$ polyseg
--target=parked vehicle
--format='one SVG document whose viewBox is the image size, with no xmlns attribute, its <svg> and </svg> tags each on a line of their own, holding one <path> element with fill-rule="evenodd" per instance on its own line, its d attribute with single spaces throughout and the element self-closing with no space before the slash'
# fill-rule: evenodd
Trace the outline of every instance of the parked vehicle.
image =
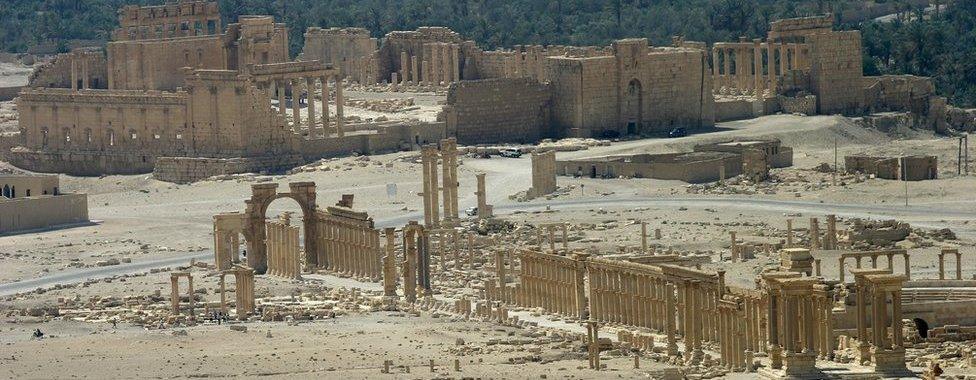
<svg viewBox="0 0 976 380">
<path fill-rule="evenodd" d="M 516 148 L 504 148 L 499 151 L 499 155 L 503 157 L 516 158 L 517 158 L 521 157 L 522 153 L 520 149 Z"/>
<path fill-rule="evenodd" d="M 687 131 L 682 127 L 678 127 L 671 130 L 668 135 L 669 138 L 674 138 L 683 137 L 687 136 Z"/>
</svg>

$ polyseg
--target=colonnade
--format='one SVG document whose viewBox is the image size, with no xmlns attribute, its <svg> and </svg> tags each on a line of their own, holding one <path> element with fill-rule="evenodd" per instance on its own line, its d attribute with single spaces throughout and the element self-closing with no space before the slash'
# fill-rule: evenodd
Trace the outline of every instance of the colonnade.
<svg viewBox="0 0 976 380">
<path fill-rule="evenodd" d="M 70 60 L 71 60 L 70 74 L 71 88 L 74 91 L 90 89 L 89 74 L 89 61 L 87 53 L 72 53 Z"/>
<path fill-rule="evenodd" d="M 291 226 L 290 222 L 286 217 L 279 221 L 272 221 L 266 222 L 266 239 L 268 267 L 268 274 L 270 275 L 293 279 L 301 279 L 301 262 L 299 242 L 300 229 L 296 226 Z"/>
<path fill-rule="evenodd" d="M 821 249 L 826 250 L 835 250 L 840 248 L 838 242 L 838 233 L 836 224 L 837 222 L 836 216 L 831 214 L 826 216 L 827 222 L 826 235 L 821 238 L 820 233 L 819 222 L 817 218 L 810 218 L 808 233 L 809 233 L 809 249 L 813 250 L 817 250 Z"/>
<path fill-rule="evenodd" d="M 521 281 L 516 296 L 516 300 L 519 305 L 527 307 L 541 307 L 552 312 L 581 318 L 585 316 L 586 302 L 584 287 L 584 275 L 587 256 L 576 254 L 573 258 L 530 251 L 526 251 L 521 254 L 520 260 L 521 266 Z"/>
<path fill-rule="evenodd" d="M 459 62 L 460 46 L 455 43 L 448 43 L 433 42 L 423 44 L 422 51 L 423 61 L 420 75 L 422 81 L 428 85 L 432 85 L 449 84 L 460 80 L 460 66 Z M 411 57 L 410 63 L 413 65 L 409 71 L 402 68 L 406 59 L 406 53 L 401 53 L 401 76 L 409 72 L 412 76 L 412 81 L 417 81 L 416 57 Z"/>
<path fill-rule="evenodd" d="M 819 320 L 828 314 L 819 308 L 823 305 L 816 301 L 815 286 L 820 283 L 819 279 L 811 277 L 799 277 L 800 273 L 790 272 L 770 272 L 763 275 L 769 293 L 768 312 L 768 350 L 770 357 L 770 369 L 781 372 L 785 376 L 817 376 L 816 359 L 818 355 L 817 346 L 818 337 L 828 332 L 818 332 L 822 325 Z"/>
<path fill-rule="evenodd" d="M 752 357 L 752 352 L 747 349 L 747 340 L 745 336 L 746 324 L 747 320 L 742 305 L 732 298 L 718 300 L 717 310 L 721 335 L 719 342 L 720 364 L 731 371 L 740 371 L 745 368 L 751 367 Z"/>
<path fill-rule="evenodd" d="M 808 68 L 810 64 L 806 58 L 804 52 L 807 48 L 806 44 L 767 41 L 763 42 L 759 39 L 755 39 L 750 42 L 743 40 L 739 42 L 715 43 L 712 49 L 712 64 L 713 88 L 716 93 L 731 93 L 735 92 L 756 94 L 760 96 L 768 89 L 774 94 L 779 83 L 788 71 Z"/>
<path fill-rule="evenodd" d="M 193 318 L 194 312 L 194 301 L 193 278 L 191 273 L 187 271 L 182 272 L 171 272 L 171 313 L 174 315 L 180 315 L 180 302 L 179 279 L 186 277 L 188 285 L 187 291 L 188 301 L 188 315 Z"/>
<path fill-rule="evenodd" d="M 847 252 L 840 255 L 839 260 L 838 272 L 839 280 L 843 283 L 846 279 L 845 265 L 847 260 L 851 259 L 855 260 L 856 269 L 861 269 L 863 259 L 871 258 L 871 269 L 878 269 L 878 258 L 883 256 L 887 258 L 887 271 L 893 270 L 893 257 L 897 255 L 901 256 L 904 261 L 904 273 L 906 277 L 910 279 L 911 275 L 911 265 L 910 256 L 906 250 L 902 249 L 894 249 L 892 250 L 866 251 L 854 252 Z"/>
<path fill-rule="evenodd" d="M 268 79 L 271 94 L 277 98 L 278 104 L 278 113 L 285 118 L 287 111 L 286 92 L 290 92 L 292 96 L 291 112 L 293 121 L 291 126 L 294 133 L 301 134 L 303 129 L 307 130 L 309 138 L 323 138 L 331 135 L 329 130 L 331 114 L 329 102 L 331 98 L 330 81 L 334 83 L 335 88 L 336 126 L 336 137 L 344 137 L 344 102 L 342 80 L 339 73 L 329 73 L 321 76 L 305 76 L 290 78 Z M 307 96 L 308 117 L 303 124 L 300 114 L 301 100 L 303 94 Z M 315 97 L 316 89 L 319 84 L 321 85 L 321 107 L 317 110 Z M 317 111 L 321 111 L 321 119 L 317 115 Z"/>
<path fill-rule="evenodd" d="M 254 270 L 242 265 L 235 265 L 230 269 L 221 271 L 219 275 L 220 293 L 220 309 L 225 315 L 228 314 L 226 298 L 226 284 L 225 280 L 227 275 L 233 275 L 235 279 L 235 305 L 237 318 L 241 320 L 245 319 L 247 315 L 253 313 L 255 309 L 255 301 L 254 288 L 255 284 L 254 275 Z"/>
<path fill-rule="evenodd" d="M 371 220 L 360 220 L 332 215 L 320 215 L 317 227 L 320 231 L 318 235 L 322 242 L 319 246 L 319 263 L 327 270 L 351 276 L 370 278 L 373 281 L 379 281 L 383 274 L 381 265 L 383 250 L 380 244 L 380 232 L 370 226 Z"/>
<path fill-rule="evenodd" d="M 906 276 L 891 274 L 889 270 L 877 269 L 862 269 L 852 271 L 855 277 L 856 307 L 856 316 L 859 358 L 858 362 L 862 365 L 874 365 L 877 372 L 888 375 L 906 374 L 904 339 L 902 330 L 901 295 Z M 891 340 L 887 339 L 889 327 L 891 331 Z M 891 306 L 889 315 L 889 302 Z"/>
<path fill-rule="evenodd" d="M 423 196 L 425 222 L 425 226 L 430 227 L 440 226 L 442 222 L 440 214 L 441 206 L 439 200 L 438 190 L 443 192 L 443 222 L 450 226 L 459 218 L 458 201 L 458 178 L 457 174 L 458 158 L 457 141 L 453 138 L 440 140 L 440 149 L 433 145 L 425 145 L 421 151 L 423 182 L 423 191 L 419 195 Z M 438 175 L 438 157 L 442 160 L 442 172 L 443 184 L 439 186 Z"/>
</svg>

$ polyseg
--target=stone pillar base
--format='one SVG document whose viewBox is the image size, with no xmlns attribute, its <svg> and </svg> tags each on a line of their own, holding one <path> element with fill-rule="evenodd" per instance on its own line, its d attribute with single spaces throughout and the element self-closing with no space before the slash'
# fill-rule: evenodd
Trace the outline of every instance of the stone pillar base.
<svg viewBox="0 0 976 380">
<path fill-rule="evenodd" d="M 883 374 L 887 377 L 909 376 L 913 376 L 913 373 L 908 370 L 905 361 L 905 351 L 902 349 L 882 351 L 875 349 L 873 354 L 876 373 Z"/>
<path fill-rule="evenodd" d="M 790 378 L 798 379 L 801 378 L 822 378 L 822 374 L 816 367 L 816 354 L 812 353 L 788 353 L 784 357 L 783 373 Z"/>
</svg>

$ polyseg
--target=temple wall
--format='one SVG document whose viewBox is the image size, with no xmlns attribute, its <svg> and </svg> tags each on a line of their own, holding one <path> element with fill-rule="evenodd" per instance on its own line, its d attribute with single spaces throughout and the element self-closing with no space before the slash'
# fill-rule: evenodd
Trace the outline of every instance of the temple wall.
<svg viewBox="0 0 976 380">
<path fill-rule="evenodd" d="M 378 48 L 377 39 L 371 38 L 368 30 L 361 28 L 333 28 L 325 29 L 313 27 L 308 29 L 305 35 L 305 44 L 303 48 L 303 59 L 308 60 L 319 60 L 326 64 L 330 64 L 338 68 L 344 77 L 351 77 L 358 82 L 371 83 L 376 81 L 375 55 Z M 362 76 L 364 72 L 369 73 L 367 78 Z"/>
<path fill-rule="evenodd" d="M 531 143 L 547 136 L 549 123 L 548 110 L 550 94 L 547 86 L 538 84 L 533 78 L 521 79 L 493 79 L 453 83 L 449 90 L 446 111 L 447 125 L 448 132 L 456 137 L 459 143 L 467 145 L 503 142 L 514 142 Z"/>
<path fill-rule="evenodd" d="M 106 58 L 104 53 L 100 51 L 77 50 L 72 52 L 59 54 L 49 61 L 36 68 L 31 74 L 28 80 L 28 87 L 63 88 L 72 88 L 72 77 L 76 78 L 74 85 L 78 88 L 85 88 L 84 84 L 93 89 L 104 89 L 108 87 L 108 75 Z"/>
<path fill-rule="evenodd" d="M 820 114 L 856 114 L 860 112 L 863 84 L 861 49 L 861 36 L 859 31 L 846 31 L 806 36 L 806 41 L 810 44 L 811 60 L 811 80 L 812 88 L 818 99 L 818 110 Z"/>
</svg>

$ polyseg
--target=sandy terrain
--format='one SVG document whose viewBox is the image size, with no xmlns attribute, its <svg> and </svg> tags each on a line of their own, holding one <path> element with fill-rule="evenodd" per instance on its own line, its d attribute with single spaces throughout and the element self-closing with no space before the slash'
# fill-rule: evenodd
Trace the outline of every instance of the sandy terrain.
<svg viewBox="0 0 976 380">
<path fill-rule="evenodd" d="M 475 205 L 475 172 L 488 172 L 488 196 L 500 217 L 520 225 L 570 220 L 573 239 L 569 247 L 610 254 L 640 246 L 640 220 L 663 231 L 663 239 L 650 241 L 658 248 L 709 254 L 713 262 L 705 267 L 726 270 L 730 284 L 750 286 L 754 275 L 777 259 L 766 255 L 741 263 L 727 262 L 730 230 L 749 243 L 784 239 L 786 218 L 793 218 L 796 228 L 805 228 L 809 217 L 839 214 L 843 229 L 852 218 L 897 219 L 911 223 L 921 233 L 949 227 L 959 240 L 919 239 L 912 246 L 913 278 L 935 277 L 936 252 L 941 245 L 962 248 L 965 278 L 976 276 L 975 176 L 956 176 L 956 141 L 915 131 L 897 139 L 859 126 L 846 118 L 830 116 L 805 117 L 782 115 L 722 124 L 714 130 L 678 139 L 633 140 L 557 155 L 558 159 L 638 152 L 689 151 L 694 144 L 736 137 L 776 137 L 795 150 L 795 166 L 773 171 L 774 183 L 761 186 L 732 185 L 708 189 L 675 181 L 644 179 L 600 179 L 557 177 L 561 192 L 549 199 L 521 202 L 511 199 L 531 183 L 530 159 L 462 157 L 459 172 L 462 210 Z M 635 371 L 632 358 L 607 356 L 608 373 L 577 369 L 587 364 L 577 342 L 539 340 L 542 330 L 506 328 L 483 322 L 464 322 L 437 312 L 418 313 L 353 311 L 331 319 L 305 323 L 273 322 L 248 323 L 246 334 L 215 325 L 147 330 L 121 322 L 116 329 L 107 321 L 89 322 L 20 316 L 20 309 L 56 305 L 59 298 L 149 296 L 157 291 L 169 295 L 168 272 L 134 275 L 0 298 L 0 378 L 266 377 L 377 378 L 384 360 L 394 360 L 394 378 L 632 378 L 657 376 L 667 366 L 647 359 Z M 0 237 L 0 286 L 39 277 L 90 270 L 109 258 L 137 263 L 170 258 L 208 257 L 212 244 L 212 214 L 241 210 L 254 182 L 316 181 L 319 206 L 335 203 L 342 194 L 355 194 L 355 208 L 367 210 L 379 226 L 401 226 L 409 220 L 422 220 L 419 152 L 404 152 L 365 157 L 350 157 L 313 163 L 297 174 L 273 176 L 244 175 L 232 180 L 209 180 L 185 186 L 155 181 L 149 176 L 61 177 L 63 190 L 89 193 L 90 215 L 95 225 Z M 833 163 L 835 142 L 842 165 L 844 155 L 861 152 L 924 152 L 939 156 L 941 179 L 908 184 L 908 206 L 905 207 L 905 183 L 843 175 L 833 185 L 831 175 L 811 170 L 821 163 Z M 433 94 L 389 94 L 349 91 L 349 99 L 413 97 L 418 107 L 402 114 L 347 108 L 347 114 L 369 117 L 430 118 L 442 96 Z M 327 275 L 301 283 L 262 276 L 257 279 L 258 297 L 293 295 L 309 283 L 334 289 L 340 280 Z M 216 278 L 202 269 L 194 269 L 205 299 L 215 300 Z M 267 213 L 269 217 L 288 210 L 300 215 L 297 203 L 278 199 Z M 824 256 L 824 276 L 836 278 L 836 260 Z M 49 335 L 40 341 L 28 338 L 34 327 Z M 521 337 L 529 339 L 528 344 L 495 344 Z M 396 183 L 398 194 L 388 198 L 386 186 Z M 453 372 L 453 359 L 461 360 L 461 372 Z M 583 327 L 571 326 L 565 328 L 579 334 Z M 435 360 L 435 372 L 428 369 L 428 360 Z"/>
</svg>

